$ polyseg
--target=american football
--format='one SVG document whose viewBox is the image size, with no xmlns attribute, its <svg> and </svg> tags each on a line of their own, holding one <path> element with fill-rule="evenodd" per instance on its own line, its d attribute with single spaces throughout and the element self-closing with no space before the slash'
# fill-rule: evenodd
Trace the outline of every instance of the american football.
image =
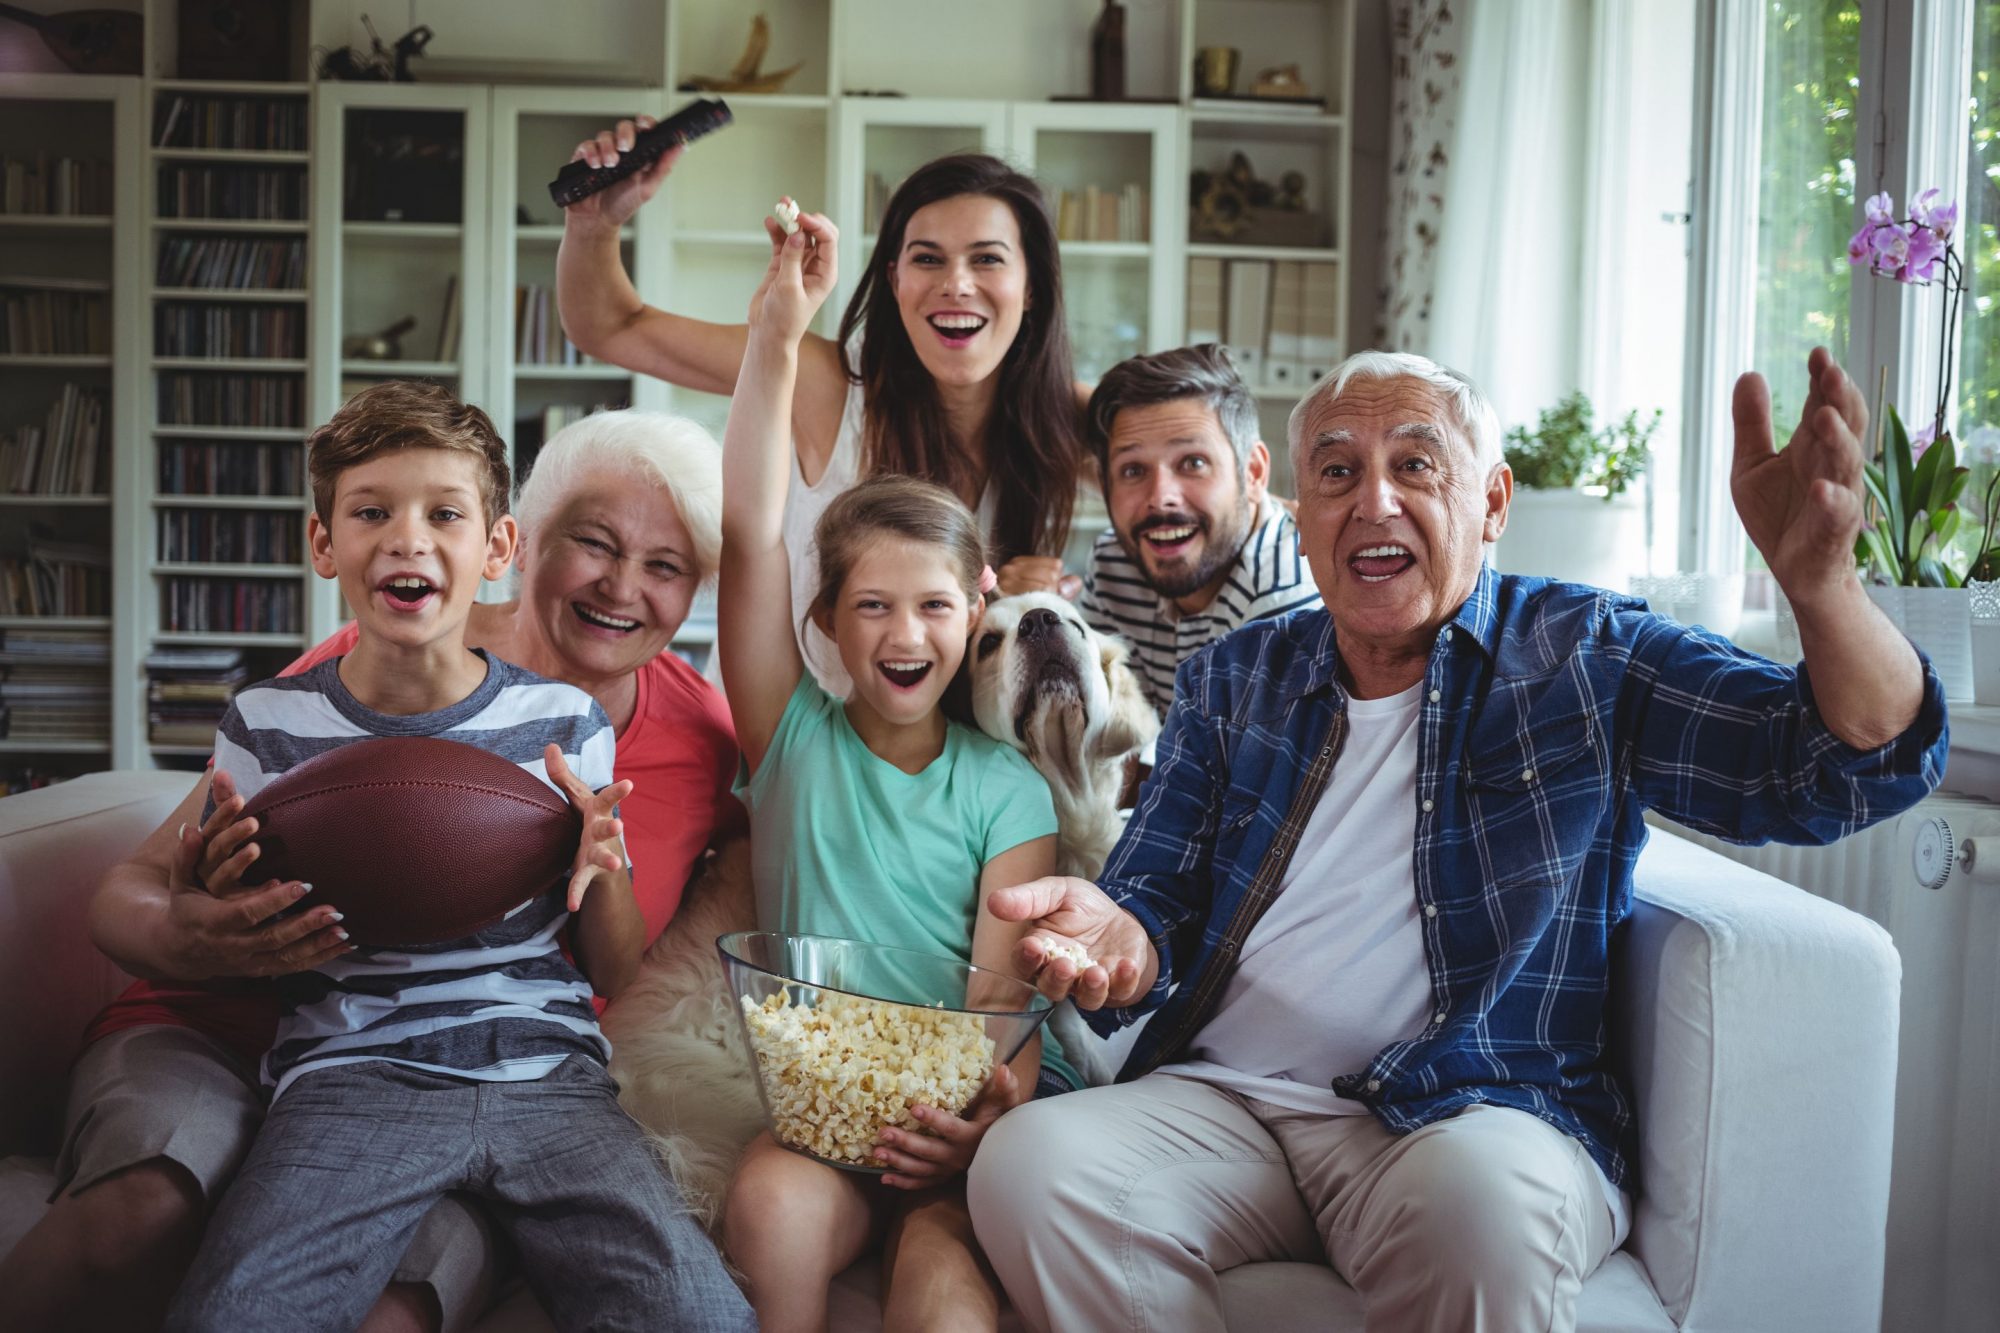
<svg viewBox="0 0 2000 1333">
<path fill-rule="evenodd" d="M 271 782 L 246 804 L 245 815 L 257 819 L 260 853 L 248 876 L 253 882 L 295 878 L 315 885 L 313 900 L 338 907 L 352 940 L 363 945 L 429 945 L 470 935 L 556 884 L 570 869 L 581 834 L 581 817 L 561 794 L 515 763 L 477 746 L 435 738 L 392 737 L 358 740 L 298 765 Z"/>
</svg>

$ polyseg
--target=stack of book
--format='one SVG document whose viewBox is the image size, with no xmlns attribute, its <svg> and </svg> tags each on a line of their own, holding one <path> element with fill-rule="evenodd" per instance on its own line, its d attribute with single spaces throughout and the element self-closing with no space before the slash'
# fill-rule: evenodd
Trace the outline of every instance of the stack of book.
<svg viewBox="0 0 2000 1333">
<path fill-rule="evenodd" d="M 25 423 L 9 431 L 0 429 L 0 490 L 16 494 L 67 495 L 99 494 L 108 486 L 110 466 L 110 440 L 107 428 L 108 408 L 104 394 L 65 383 L 42 424 Z"/>
<path fill-rule="evenodd" d="M 247 675 L 241 648 L 160 646 L 155 648 L 144 661 L 149 677 L 149 743 L 156 745 L 211 746 L 215 730 Z"/>
<path fill-rule="evenodd" d="M 299 497 L 302 493 L 304 472 L 303 449 L 299 444 L 265 444 L 168 441 L 159 446 L 159 492 L 168 495 L 223 495 Z"/>
<path fill-rule="evenodd" d="M 187 95 L 175 95 L 160 114 L 155 147 L 272 151 L 305 151 L 308 147 L 306 104 L 298 99 L 271 100 Z"/>
<path fill-rule="evenodd" d="M 155 353 L 164 357 L 280 359 L 299 359 L 305 355 L 304 306 L 280 304 L 250 306 L 188 302 L 164 302 L 155 308 Z"/>
<path fill-rule="evenodd" d="M 304 240 L 211 236 L 168 236 L 160 242 L 155 284 L 164 288 L 199 288 L 233 290 L 298 290 L 306 285 Z"/>
<path fill-rule="evenodd" d="M 105 215 L 111 211 L 110 164 L 101 160 L 83 160 L 67 157 L 51 158 L 44 152 L 31 159 L 0 156 L 0 214 L 75 215 Z"/>
<path fill-rule="evenodd" d="M 160 166 L 157 178 L 157 202 L 159 218 L 223 219 L 285 221 L 305 221 L 307 205 L 306 178 L 302 170 L 234 165 L 168 164 Z"/>
<path fill-rule="evenodd" d="M 80 542 L 60 542 L 31 527 L 24 554 L 0 558 L 0 616 L 108 616 L 110 609 L 109 551 L 103 546 Z"/>
<path fill-rule="evenodd" d="M 566 403 L 551 404 L 534 413 L 518 415 L 515 419 L 513 467 L 517 476 L 526 476 L 536 455 L 549 438 L 566 426 L 596 412 L 621 409 L 629 405 L 623 401 L 590 404 Z"/>
<path fill-rule="evenodd" d="M 15 355 L 58 356 L 103 355 L 110 351 L 108 301 L 105 292 L 70 289 L 59 280 L 0 276 L 0 353 Z"/>
<path fill-rule="evenodd" d="M 101 743 L 110 730 L 109 643 L 102 633 L 10 629 L 0 634 L 0 733 L 15 741 Z"/>
<path fill-rule="evenodd" d="M 516 362 L 525 365 L 571 365 L 594 364 L 564 334 L 556 307 L 553 289 L 535 284 L 517 285 L 515 298 Z"/>
<path fill-rule="evenodd" d="M 1057 192 L 1056 209 L 1057 237 L 1061 241 L 1114 242 L 1145 242 L 1149 240 L 1150 199 L 1145 188 L 1135 183 L 1116 189 L 1103 189 L 1092 184 L 1079 191 L 1064 189 Z"/>
</svg>

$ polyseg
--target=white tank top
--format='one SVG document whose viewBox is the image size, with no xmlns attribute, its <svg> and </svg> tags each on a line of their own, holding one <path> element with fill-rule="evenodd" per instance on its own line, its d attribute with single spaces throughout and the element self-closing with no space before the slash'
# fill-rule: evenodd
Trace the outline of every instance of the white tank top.
<svg viewBox="0 0 2000 1333">
<path fill-rule="evenodd" d="M 814 527 L 832 500 L 859 481 L 864 419 L 864 386 L 850 383 L 835 439 L 823 473 L 815 485 L 806 485 L 795 447 L 781 527 L 790 563 L 792 590 L 792 616 L 804 662 L 830 696 L 845 698 L 851 690 L 851 681 L 839 657 L 837 646 L 806 615 L 819 588 L 819 559 L 813 544 Z M 998 503 L 990 483 L 981 499 L 977 517 L 990 545 Z"/>
</svg>

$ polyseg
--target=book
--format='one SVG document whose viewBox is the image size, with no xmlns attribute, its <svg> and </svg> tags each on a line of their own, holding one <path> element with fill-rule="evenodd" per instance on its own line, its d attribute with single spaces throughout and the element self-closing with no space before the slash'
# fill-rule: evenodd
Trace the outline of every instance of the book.
<svg viewBox="0 0 2000 1333">
<path fill-rule="evenodd" d="M 1199 257 L 1189 260 L 1186 304 L 1187 342 L 1191 345 L 1223 342 L 1225 286 L 1223 261 L 1217 258 Z"/>
<path fill-rule="evenodd" d="M 1305 277 L 1303 264 L 1296 261 L 1279 261 L 1274 265 L 1270 324 L 1264 382 L 1273 387 L 1303 387 L 1303 313 Z"/>
<path fill-rule="evenodd" d="M 1267 260 L 1230 260 L 1227 273 L 1228 289 L 1224 332 L 1225 344 L 1245 382 L 1254 386 L 1264 383 L 1265 342 L 1268 333 L 1272 262 Z"/>
</svg>

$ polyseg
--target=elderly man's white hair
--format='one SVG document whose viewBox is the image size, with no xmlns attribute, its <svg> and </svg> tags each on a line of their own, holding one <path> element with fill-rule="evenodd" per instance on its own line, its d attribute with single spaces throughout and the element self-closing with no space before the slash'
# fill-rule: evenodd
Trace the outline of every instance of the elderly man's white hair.
<svg viewBox="0 0 2000 1333">
<path fill-rule="evenodd" d="M 1483 474 L 1503 461 L 1498 417 L 1487 398 L 1468 377 L 1417 354 L 1370 350 L 1354 353 L 1318 381 L 1291 413 L 1288 423 L 1288 438 L 1295 475 L 1300 461 L 1302 443 L 1301 434 L 1310 418 L 1324 405 L 1335 401 L 1354 381 L 1415 378 L 1439 392 L 1455 424 L 1471 444 Z"/>
<path fill-rule="evenodd" d="M 607 474 L 658 487 L 670 496 L 692 539 L 698 576 L 706 583 L 713 580 L 720 566 L 721 449 L 709 431 L 691 419 L 666 413 L 625 409 L 594 413 L 557 431 L 545 444 L 518 489 L 514 509 L 524 548 L 540 539 L 540 529 L 581 483 Z"/>
</svg>

